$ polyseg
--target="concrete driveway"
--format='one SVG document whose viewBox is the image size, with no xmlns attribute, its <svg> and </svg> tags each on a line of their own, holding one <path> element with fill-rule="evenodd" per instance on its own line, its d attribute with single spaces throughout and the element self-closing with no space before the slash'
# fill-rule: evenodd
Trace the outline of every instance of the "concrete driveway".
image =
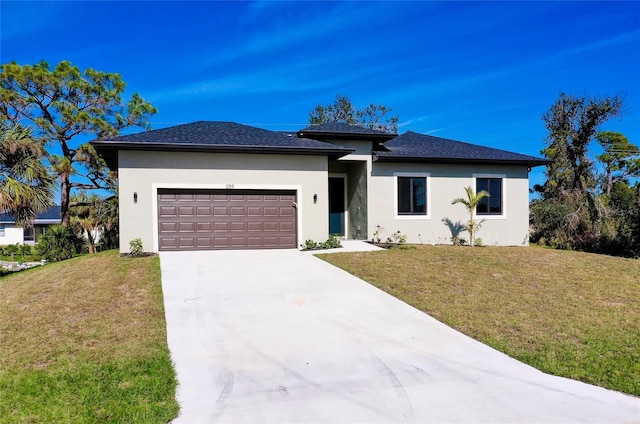
<svg viewBox="0 0 640 424">
<path fill-rule="evenodd" d="M 177 396 L 182 410 L 175 423 L 333 422 L 356 423 L 432 422 L 437 423 L 640 423 L 640 399 L 567 379 L 549 376 L 469 338 L 347 273 L 311 255 L 293 250 L 170 252 L 160 254 L 170 352 L 175 363 L 179 384 Z"/>
</svg>

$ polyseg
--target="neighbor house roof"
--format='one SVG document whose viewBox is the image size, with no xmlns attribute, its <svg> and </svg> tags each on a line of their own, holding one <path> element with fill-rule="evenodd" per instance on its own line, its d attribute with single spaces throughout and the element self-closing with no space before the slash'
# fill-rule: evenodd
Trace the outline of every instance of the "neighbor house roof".
<svg viewBox="0 0 640 424">
<path fill-rule="evenodd" d="M 61 221 L 61 206 L 54 206 L 49 208 L 44 211 L 36 214 L 33 224 L 59 224 Z M 12 214 L 6 213 L 2 213 L 0 216 L 0 223 L 5 224 L 12 224 L 16 222 Z"/>
<path fill-rule="evenodd" d="M 540 158 L 511 152 L 448 139 L 421 134 L 409 131 L 384 143 L 387 151 L 374 152 L 378 161 L 449 163 L 492 163 L 515 164 L 532 166 L 547 165 L 550 161 Z"/>
<path fill-rule="evenodd" d="M 91 143 L 102 155 L 110 166 L 114 167 L 117 163 L 117 150 L 191 151 L 241 153 L 267 153 L 317 155 L 324 155 L 334 158 L 338 158 L 349 154 L 353 150 L 320 141 L 296 137 L 296 135 L 262 129 L 231 122 L 199 121 L 194 123 L 178 125 L 172 127 L 93 141 Z"/>
<path fill-rule="evenodd" d="M 304 137 L 323 140 L 333 138 L 340 138 L 372 140 L 388 140 L 394 138 L 398 134 L 393 134 L 381 131 L 371 129 L 360 126 L 337 122 L 330 122 L 322 124 L 312 125 L 297 132 L 298 137 Z"/>
</svg>

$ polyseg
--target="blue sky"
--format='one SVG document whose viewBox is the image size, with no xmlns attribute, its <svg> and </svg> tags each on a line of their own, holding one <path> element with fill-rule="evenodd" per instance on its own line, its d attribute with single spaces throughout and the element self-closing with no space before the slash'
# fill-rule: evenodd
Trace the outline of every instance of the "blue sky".
<svg viewBox="0 0 640 424">
<path fill-rule="evenodd" d="M 409 130 L 534 155 L 544 147 L 546 131 L 540 117 L 563 92 L 580 96 L 622 95 L 625 99 L 625 115 L 606 124 L 605 129 L 621 132 L 637 145 L 640 141 L 640 2 L 250 2 L 84 1 L 15 2 L 1 1 L 0 61 L 33 64 L 43 59 L 54 65 L 65 59 L 80 67 L 120 73 L 127 84 L 127 95 L 137 92 L 160 110 L 152 121 L 153 129 L 200 120 L 232 121 L 274 130 L 297 130 L 308 124 L 308 112 L 317 104 L 330 104 L 338 93 L 350 97 L 356 106 L 364 107 L 371 102 L 388 105 L 400 118 L 400 133 Z M 531 172 L 532 183 L 543 182 L 542 167 Z"/>
</svg>

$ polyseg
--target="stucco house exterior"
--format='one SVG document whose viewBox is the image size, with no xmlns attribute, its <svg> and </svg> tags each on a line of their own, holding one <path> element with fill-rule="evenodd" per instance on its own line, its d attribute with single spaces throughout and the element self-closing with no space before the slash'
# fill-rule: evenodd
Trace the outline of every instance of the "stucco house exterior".
<svg viewBox="0 0 640 424">
<path fill-rule="evenodd" d="M 391 134 L 340 123 L 330 123 L 306 128 L 294 133 L 271 131 L 230 122 L 201 121 L 167 128 L 94 141 L 93 145 L 112 169 L 118 171 L 120 204 L 120 250 L 127 253 L 131 239 L 140 238 L 146 251 L 257 248 L 298 248 L 305 240 L 324 241 L 331 233 L 350 239 L 371 239 L 375 231 L 382 229 L 382 239 L 398 231 L 406 235 L 409 243 L 450 244 L 451 232 L 446 222 L 464 222 L 468 217 L 463 206 L 450 204 L 454 198 L 463 196 L 465 185 L 492 194 L 476 211 L 477 219 L 486 219 L 479 235 L 487 245 L 527 245 L 529 224 L 528 173 L 531 168 L 549 163 L 544 159 L 417 133 Z"/>
<path fill-rule="evenodd" d="M 25 244 L 34 245 L 42 235 L 46 234 L 47 228 L 51 225 L 61 223 L 61 219 L 60 206 L 53 206 L 36 215 L 32 227 L 24 228 L 16 225 L 15 221 L 12 215 L 6 213 L 0 214 L 0 246 L 4 245 L 19 244 Z"/>
</svg>

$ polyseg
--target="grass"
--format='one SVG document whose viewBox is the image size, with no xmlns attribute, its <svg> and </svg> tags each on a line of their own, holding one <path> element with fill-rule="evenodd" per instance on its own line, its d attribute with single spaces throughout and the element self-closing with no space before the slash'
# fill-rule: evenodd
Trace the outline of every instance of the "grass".
<svg viewBox="0 0 640 424">
<path fill-rule="evenodd" d="M 158 257 L 122 258 L 114 250 L 51 264 L 3 277 L 0 281 L 0 423 L 165 423 L 177 415 L 178 406 L 175 400 L 176 379 L 167 346 Z"/>
<path fill-rule="evenodd" d="M 324 260 L 342 268 L 458 330 L 511 356 L 548 373 L 579 380 L 604 387 L 640 396 L 640 260 L 576 252 L 552 250 L 535 247 L 525 248 L 429 246 L 417 246 L 407 250 L 394 249 L 384 252 L 342 253 L 320 256 Z"/>
</svg>

